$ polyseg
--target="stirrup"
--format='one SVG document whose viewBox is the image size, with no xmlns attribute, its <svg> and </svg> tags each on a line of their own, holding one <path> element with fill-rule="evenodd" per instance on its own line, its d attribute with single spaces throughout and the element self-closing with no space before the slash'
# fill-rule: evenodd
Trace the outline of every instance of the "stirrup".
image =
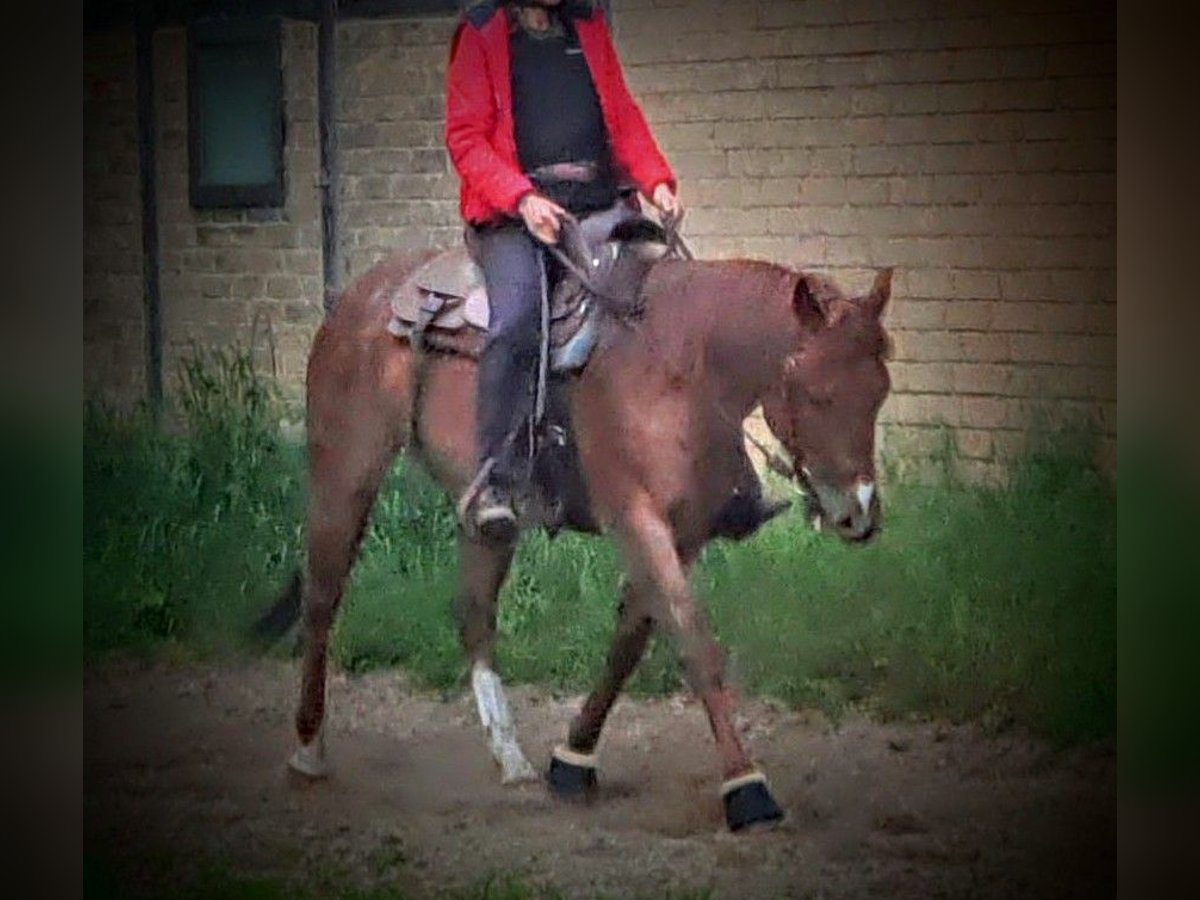
<svg viewBox="0 0 1200 900">
<path fill-rule="evenodd" d="M 498 501 L 480 508 L 480 502 L 486 499 L 488 494 L 498 489 L 488 483 L 488 479 L 495 466 L 495 457 L 489 457 L 482 465 L 456 504 L 456 513 L 460 527 L 469 536 L 495 542 L 508 542 L 514 540 L 519 531 L 517 516 L 510 496 L 504 502 Z"/>
<path fill-rule="evenodd" d="M 460 497 L 456 505 L 456 513 L 459 523 L 467 529 L 468 513 L 482 489 L 486 485 L 487 480 L 495 466 L 496 462 L 495 457 L 488 457 L 482 464 Z"/>
</svg>

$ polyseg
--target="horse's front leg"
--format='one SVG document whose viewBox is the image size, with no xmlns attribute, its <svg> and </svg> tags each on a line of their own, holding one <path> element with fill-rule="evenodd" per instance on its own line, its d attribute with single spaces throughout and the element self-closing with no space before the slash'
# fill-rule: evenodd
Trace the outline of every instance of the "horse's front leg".
<svg viewBox="0 0 1200 900">
<path fill-rule="evenodd" d="M 570 726 L 567 746 L 554 749 L 548 779 L 552 790 L 561 796 L 570 797 L 588 793 L 595 785 L 595 749 L 608 715 L 624 684 L 640 662 L 653 631 L 654 624 L 645 600 L 645 591 L 636 591 L 631 583 L 627 582 L 623 586 L 616 631 L 608 654 L 606 670 L 599 683 L 586 700 Z"/>
<path fill-rule="evenodd" d="M 734 832 L 749 826 L 772 824 L 784 815 L 768 791 L 764 776 L 753 764 L 734 727 L 734 697 L 725 681 L 724 656 L 688 583 L 688 564 L 692 556 L 680 557 L 672 528 L 648 500 L 629 506 L 620 528 L 620 538 L 631 580 L 647 587 L 655 620 L 676 638 L 690 687 L 704 705 L 720 757 L 724 782 L 721 789 L 727 823 Z"/>
<path fill-rule="evenodd" d="M 510 543 L 499 544 L 478 542 L 459 534 L 459 590 L 455 607 L 461 642 L 472 667 L 471 682 L 481 723 L 487 735 L 490 752 L 501 769 L 503 784 L 535 779 L 537 775 L 520 748 L 501 680 L 495 670 L 495 641 L 497 596 L 510 567 L 515 547 Z"/>
</svg>

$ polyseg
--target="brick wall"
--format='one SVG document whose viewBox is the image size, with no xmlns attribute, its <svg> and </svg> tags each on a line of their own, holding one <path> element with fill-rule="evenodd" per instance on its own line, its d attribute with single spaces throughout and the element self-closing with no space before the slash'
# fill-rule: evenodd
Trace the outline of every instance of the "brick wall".
<svg viewBox="0 0 1200 900">
<path fill-rule="evenodd" d="M 425 17 L 387 21 L 353 20 L 340 23 L 338 31 L 338 135 L 342 174 L 341 211 L 347 276 L 360 274 L 396 248 L 444 245 L 459 239 L 462 229 L 457 206 L 457 180 L 444 148 L 443 127 L 445 65 L 455 21 L 452 17 Z"/>
<path fill-rule="evenodd" d="M 83 187 L 83 366 L 85 395 L 103 391 L 111 399 L 129 403 L 144 394 L 141 227 L 138 197 L 138 167 L 134 41 L 131 34 L 110 34 L 85 37 L 83 60 L 83 125 L 85 133 Z"/>
<path fill-rule="evenodd" d="M 1023 446 L 1030 426 L 1084 419 L 1098 423 L 1108 436 L 1102 452 L 1115 457 L 1116 349 L 1115 280 L 1116 18 L 1095 3 L 922 0 L 613 0 L 615 32 L 630 84 L 678 172 L 690 213 L 685 232 L 705 257 L 756 256 L 832 273 L 850 289 L 865 289 L 876 266 L 898 267 L 887 323 L 895 339 L 894 392 L 880 416 L 884 448 L 911 460 L 936 449 L 947 425 L 972 475 L 993 478 Z M 458 233 L 455 179 L 442 147 L 443 76 L 452 21 L 445 17 L 343 21 L 338 31 L 343 236 L 348 278 L 360 273 L 395 247 L 453 241 Z M 182 92 L 163 124 L 162 179 L 177 198 L 164 217 L 164 283 L 172 336 L 183 323 L 219 340 L 261 310 L 287 331 L 285 377 L 299 378 L 303 347 L 319 315 L 313 29 L 295 24 L 288 29 L 289 204 L 280 222 L 260 223 L 187 211 Z M 160 53 L 182 54 L 181 33 L 160 36 Z"/>
<path fill-rule="evenodd" d="M 155 37 L 155 59 L 158 99 L 159 203 L 164 333 L 164 377 L 170 380 L 193 340 L 201 346 L 221 346 L 236 342 L 253 349 L 263 366 L 273 365 L 284 383 L 297 392 L 302 384 L 308 346 L 322 315 L 322 269 L 318 178 L 319 160 L 316 109 L 316 60 L 315 27 L 309 23 L 289 22 L 283 34 L 286 200 L 283 208 L 271 210 L 196 210 L 189 205 L 188 180 L 186 32 L 181 28 L 160 30 Z"/>
<path fill-rule="evenodd" d="M 290 21 L 283 35 L 286 203 L 276 210 L 195 210 L 189 204 L 188 183 L 186 32 L 181 28 L 159 29 L 154 38 L 157 122 L 158 186 L 164 374 L 168 389 L 191 345 L 252 347 L 263 368 L 273 367 L 291 390 L 300 391 L 309 342 L 321 319 L 321 245 L 319 212 L 315 26 Z M 85 390 L 124 402 L 140 398 L 144 381 L 140 216 L 134 40 L 129 30 L 87 36 L 84 49 L 84 218 Z"/>
<path fill-rule="evenodd" d="M 886 319 L 895 340 L 894 393 L 881 414 L 883 445 L 909 459 L 936 449 L 944 438 L 937 426 L 950 425 L 967 469 L 981 478 L 999 475 L 1005 459 L 1022 450 L 1029 427 L 1090 419 L 1109 435 L 1101 453 L 1115 457 L 1116 351 L 1116 18 L 1095 3 L 945 2 L 659 2 L 616 0 L 615 22 L 629 80 L 679 171 L 692 212 L 686 229 L 704 255 L 755 255 L 831 272 L 849 287 L 866 288 L 872 266 L 896 265 L 895 299 Z"/>
</svg>

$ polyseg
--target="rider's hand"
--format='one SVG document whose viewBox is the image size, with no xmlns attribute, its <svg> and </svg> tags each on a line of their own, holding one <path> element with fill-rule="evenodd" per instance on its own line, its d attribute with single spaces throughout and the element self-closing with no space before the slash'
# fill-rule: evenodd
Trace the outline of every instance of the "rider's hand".
<svg viewBox="0 0 1200 900">
<path fill-rule="evenodd" d="M 549 199 L 535 192 L 530 192 L 521 199 L 518 209 L 527 229 L 539 240 L 547 244 L 553 244 L 557 242 L 562 218 L 568 215 L 563 208 Z"/>
<path fill-rule="evenodd" d="M 677 225 L 682 219 L 684 215 L 684 209 L 677 196 L 668 183 L 662 182 L 654 189 L 651 201 L 661 214 L 665 222 Z"/>
</svg>

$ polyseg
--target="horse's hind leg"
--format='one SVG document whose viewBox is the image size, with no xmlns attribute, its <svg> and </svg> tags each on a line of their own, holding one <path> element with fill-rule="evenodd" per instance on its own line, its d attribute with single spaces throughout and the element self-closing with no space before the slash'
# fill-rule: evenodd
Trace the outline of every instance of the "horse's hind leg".
<svg viewBox="0 0 1200 900">
<path fill-rule="evenodd" d="M 536 773 L 520 748 L 501 680 L 495 671 L 494 658 L 497 596 L 510 567 L 515 547 L 513 543 L 477 542 L 459 533 L 459 592 L 454 606 L 463 648 L 472 665 L 472 686 L 481 723 L 487 734 L 490 751 L 501 770 L 503 784 L 536 778 Z"/>
<path fill-rule="evenodd" d="M 642 658 L 654 628 L 653 620 L 645 603 L 644 592 L 637 590 L 627 581 L 623 586 L 616 630 L 608 653 L 606 669 L 599 683 L 587 697 L 579 713 L 570 725 L 567 747 L 554 749 L 548 778 L 551 788 L 561 796 L 573 796 L 588 791 L 595 783 L 595 750 L 608 715 L 627 680 L 634 671 Z"/>
<path fill-rule="evenodd" d="M 644 602 L 644 597 L 627 582 L 622 588 L 622 598 L 619 606 L 617 628 L 608 654 L 606 670 L 597 686 L 587 698 L 577 717 L 573 720 L 569 732 L 568 746 L 573 753 L 591 754 L 595 748 L 608 715 L 626 681 L 632 674 L 641 660 L 654 629 L 654 623 Z"/>
<path fill-rule="evenodd" d="M 328 773 L 323 734 L 329 633 L 342 598 L 345 580 L 353 564 L 378 488 L 397 450 L 382 409 L 369 410 L 369 404 L 352 403 L 340 410 L 310 408 L 310 434 L 309 457 L 311 494 L 308 521 L 308 565 L 303 598 L 304 652 L 300 701 L 295 720 L 300 746 L 288 762 L 291 769 L 310 777 L 323 777 Z"/>
</svg>

